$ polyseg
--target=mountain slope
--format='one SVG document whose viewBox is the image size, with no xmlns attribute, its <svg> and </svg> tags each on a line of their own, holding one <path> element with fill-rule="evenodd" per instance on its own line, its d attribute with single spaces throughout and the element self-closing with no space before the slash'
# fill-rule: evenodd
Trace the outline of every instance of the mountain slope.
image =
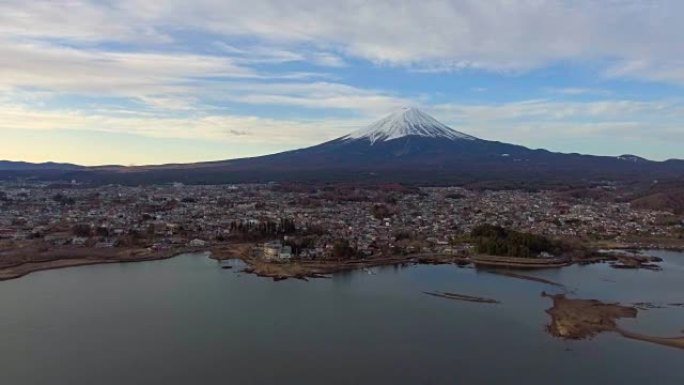
<svg viewBox="0 0 684 385">
<path fill-rule="evenodd" d="M 675 180 L 662 183 L 656 183 L 652 184 L 647 188 L 637 194 L 631 201 L 632 207 L 655 210 L 669 211 L 679 215 L 684 214 L 684 180 Z"/>
</svg>

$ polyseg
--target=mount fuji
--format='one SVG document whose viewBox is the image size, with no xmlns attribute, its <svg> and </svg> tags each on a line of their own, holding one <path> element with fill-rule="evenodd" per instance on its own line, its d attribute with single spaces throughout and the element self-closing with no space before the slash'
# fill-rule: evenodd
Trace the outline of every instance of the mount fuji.
<svg viewBox="0 0 684 385">
<path fill-rule="evenodd" d="M 202 163 L 136 167 L 98 167 L 50 174 L 55 178 L 97 183 L 147 184 L 177 182 L 202 184 L 279 182 L 325 182 L 399 183 L 434 184 L 479 184 L 501 186 L 532 186 L 612 180 L 646 181 L 650 180 L 680 178 L 684 175 L 684 160 L 670 160 L 662 162 L 651 161 L 631 155 L 623 155 L 613 157 L 558 153 L 511 144 L 481 139 L 455 130 L 416 108 L 404 108 L 370 125 L 333 140 L 311 147 L 264 156 Z"/>
<path fill-rule="evenodd" d="M 476 138 L 454 130 L 435 119 L 431 116 L 415 108 L 404 108 L 366 127 L 353 132 L 341 138 L 349 140 L 364 139 L 369 141 L 373 144 L 377 141 L 387 141 L 409 136 L 416 136 L 432 138 L 442 138 L 456 140 L 460 139 L 475 140 Z"/>
</svg>

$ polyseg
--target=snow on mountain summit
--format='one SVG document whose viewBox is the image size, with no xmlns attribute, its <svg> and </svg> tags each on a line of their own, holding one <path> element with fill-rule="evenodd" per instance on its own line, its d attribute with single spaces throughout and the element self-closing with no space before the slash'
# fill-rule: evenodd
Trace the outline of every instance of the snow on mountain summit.
<svg viewBox="0 0 684 385">
<path fill-rule="evenodd" d="M 403 108 L 372 124 L 366 127 L 353 132 L 341 139 L 349 140 L 366 139 L 373 143 L 377 141 L 387 141 L 407 136 L 417 136 L 437 138 L 444 138 L 452 140 L 475 140 L 476 138 L 454 130 L 440 122 L 431 116 L 416 108 Z"/>
</svg>

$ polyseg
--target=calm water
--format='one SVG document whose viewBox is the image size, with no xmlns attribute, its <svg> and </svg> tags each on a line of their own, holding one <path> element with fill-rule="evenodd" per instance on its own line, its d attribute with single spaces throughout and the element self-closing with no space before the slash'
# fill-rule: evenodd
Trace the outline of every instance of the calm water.
<svg viewBox="0 0 684 385">
<path fill-rule="evenodd" d="M 169 260 L 145 263 L 90 266 L 36 273 L 17 280 L 0 282 L 0 383 L 9 385 L 36 384 L 98 385 L 103 384 L 446 384 L 611 384 L 684 384 L 684 351 L 604 334 L 590 341 L 568 342 L 555 339 L 544 332 L 550 300 L 541 297 L 540 292 L 558 290 L 542 284 L 447 266 L 421 266 L 377 269 L 376 276 L 361 271 L 336 276 L 332 279 L 276 282 L 223 269 L 204 255 L 188 255 Z M 666 258 L 665 272 L 617 270 L 601 265 L 533 273 L 569 285 L 579 297 L 625 302 L 684 302 L 684 253 L 653 252 Z M 662 335 L 678 335 L 684 328 L 684 307 L 641 311 L 639 319 L 620 322 L 626 329 Z M 463 303 L 424 295 L 422 291 L 448 291 L 501 299 L 501 305 Z"/>
</svg>

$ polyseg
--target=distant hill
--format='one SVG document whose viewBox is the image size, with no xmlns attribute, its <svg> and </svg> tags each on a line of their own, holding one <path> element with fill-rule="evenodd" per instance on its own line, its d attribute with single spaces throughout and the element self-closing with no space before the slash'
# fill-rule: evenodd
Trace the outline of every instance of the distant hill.
<svg viewBox="0 0 684 385">
<path fill-rule="evenodd" d="M 15 161 L 0 160 L 0 171 L 15 171 L 38 170 L 81 170 L 85 167 L 72 164 L 64 163 L 56 163 L 52 162 L 40 163 L 31 163 L 27 162 Z"/>
<path fill-rule="evenodd" d="M 667 180 L 684 176 L 684 161 L 657 162 L 630 155 L 612 157 L 575 154 L 556 153 L 541 149 L 530 149 L 523 146 L 481 139 L 452 129 L 416 108 L 407 108 L 396 112 L 366 127 L 334 140 L 307 148 L 264 156 L 213 162 L 137 167 L 106 167 L 60 170 L 43 173 L 40 177 L 97 183 L 144 184 L 179 182 L 192 184 L 253 183 L 274 181 L 323 183 L 338 182 L 478 185 L 496 188 L 520 188 L 543 185 L 581 184 L 593 181 L 651 181 L 655 179 Z M 31 174 L 30 170 L 19 174 Z"/>
</svg>

